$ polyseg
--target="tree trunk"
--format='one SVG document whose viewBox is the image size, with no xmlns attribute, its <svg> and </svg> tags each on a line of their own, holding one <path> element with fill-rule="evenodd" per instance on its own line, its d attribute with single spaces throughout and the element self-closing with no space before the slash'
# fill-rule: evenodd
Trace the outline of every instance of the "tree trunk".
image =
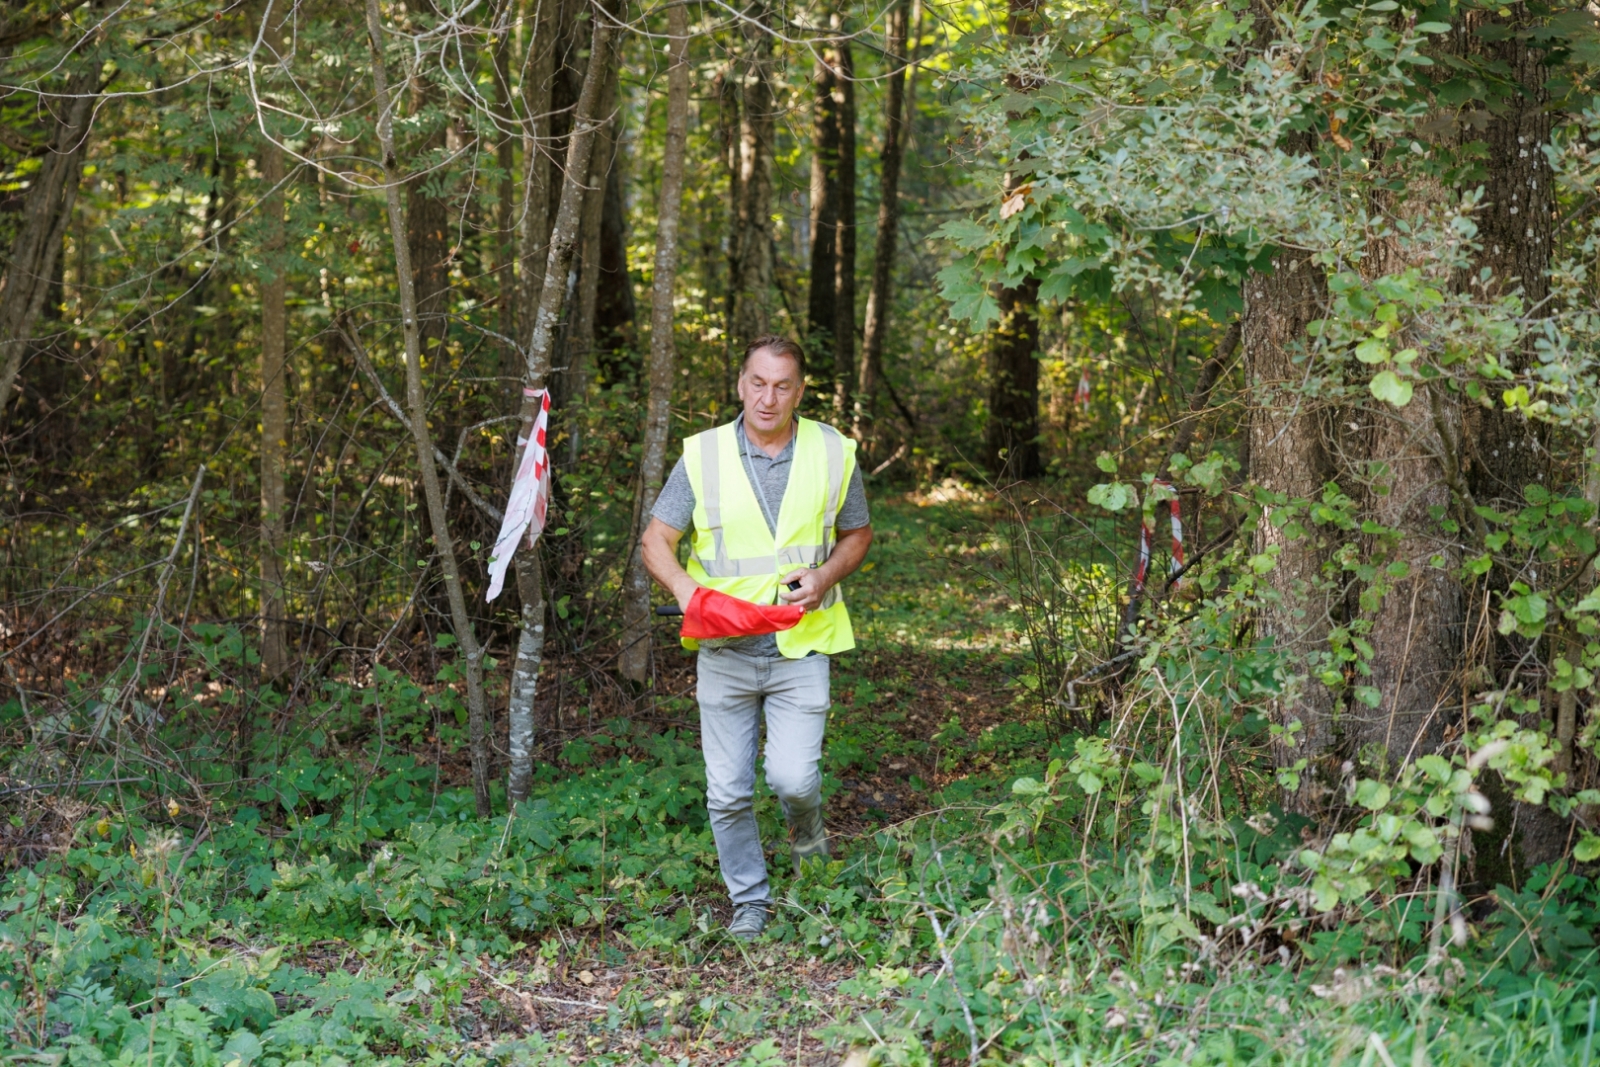
<svg viewBox="0 0 1600 1067">
<path fill-rule="evenodd" d="M 1037 440 L 1038 364 L 1036 357 L 1038 342 L 1037 300 L 1040 281 L 1030 278 L 1015 288 L 999 288 L 1000 321 L 993 329 L 988 341 L 989 391 L 989 415 L 986 430 L 986 449 L 989 468 L 998 476 L 1015 479 L 1035 477 L 1041 469 Z"/>
<path fill-rule="evenodd" d="M 429 193 L 427 186 L 442 181 L 442 173 L 430 168 L 406 181 L 406 201 L 408 236 L 424 357 L 432 370 L 437 370 L 437 350 L 447 333 L 449 304 L 450 212 L 447 200 Z M 427 80 L 419 77 L 415 82 L 413 109 L 416 114 L 424 116 L 435 96 Z M 442 127 L 427 131 L 416 150 L 418 155 L 428 156 L 445 146 L 445 131 Z"/>
<path fill-rule="evenodd" d="M 837 231 L 834 287 L 833 362 L 835 418 L 842 420 L 849 416 L 855 379 L 855 283 L 857 238 L 856 215 L 856 114 L 852 49 L 848 37 L 840 36 L 833 51 L 837 73 L 834 88 L 839 129 L 838 146 Z M 843 19 L 836 15 L 833 28 L 843 31 Z"/>
<path fill-rule="evenodd" d="M 596 134 L 586 181 L 581 217 L 578 260 L 580 276 L 576 296 L 576 306 L 569 311 L 569 326 L 566 332 L 565 355 L 566 371 L 557 375 L 555 380 L 565 385 L 552 396 L 553 402 L 568 407 L 583 403 L 587 392 L 593 358 L 600 279 L 600 247 L 604 197 L 618 138 L 617 100 L 619 81 L 617 66 L 613 65 L 606 75 L 596 113 L 605 120 Z M 578 421 L 575 417 L 568 420 L 569 463 L 576 464 L 579 454 L 580 438 Z"/>
<path fill-rule="evenodd" d="M 594 312 L 595 356 L 601 384 L 607 387 L 637 383 L 640 362 L 636 349 L 636 302 L 627 262 L 628 222 L 623 192 L 625 161 L 618 136 L 604 188 L 599 243 L 599 290 Z"/>
<path fill-rule="evenodd" d="M 771 9 L 763 2 L 743 24 L 745 49 L 740 116 L 738 201 L 734 237 L 737 247 L 736 275 L 732 280 L 733 311 L 731 344 L 738 348 L 771 330 L 771 297 L 774 277 L 772 253 L 771 215 L 775 112 L 772 84 L 773 42 Z"/>
<path fill-rule="evenodd" d="M 667 11 L 671 56 L 668 71 L 667 124 L 663 158 L 652 294 L 651 345 L 649 369 L 649 394 L 644 427 L 634 544 L 624 582 L 625 625 L 619 667 L 623 676 L 641 685 L 648 680 L 651 651 L 650 578 L 643 565 L 638 539 L 650 520 L 650 513 L 663 482 L 669 430 L 670 404 L 675 380 L 676 356 L 673 338 L 674 284 L 678 255 L 679 227 L 685 172 L 689 98 L 688 25 L 686 6 L 674 3 Z"/>
<path fill-rule="evenodd" d="M 72 213 L 98 92 L 100 69 L 97 64 L 86 64 L 86 69 L 71 77 L 66 88 L 67 97 L 59 101 L 55 130 L 39 169 L 31 177 L 16 235 L 12 243 L 4 275 L 0 277 L 0 416 L 11 398 L 34 326 L 43 308 Z"/>
<path fill-rule="evenodd" d="M 427 405 L 422 376 L 422 337 L 394 144 L 392 103 L 383 57 L 383 30 L 377 0 L 366 0 L 366 21 L 370 44 L 378 119 L 377 132 L 382 153 L 387 211 L 395 259 L 405 353 L 407 402 L 414 445 L 436 549 L 445 578 L 454 635 L 460 648 L 468 691 L 468 709 L 474 794 L 479 817 L 491 815 L 488 785 L 489 742 L 482 674 L 483 649 L 478 644 L 462 586 L 454 542 L 449 532 L 443 491 L 440 485 L 427 418 Z"/>
<path fill-rule="evenodd" d="M 988 339 L 989 407 L 985 446 L 987 465 L 1000 478 L 1032 478 L 1042 471 L 1037 443 L 1038 425 L 1037 303 L 1039 282 L 1032 278 L 1016 288 L 999 287 L 1000 318 Z M 1008 36 L 1015 41 L 1031 39 L 1039 32 L 1034 22 L 1042 0 L 1009 0 Z M 1038 87 L 1013 76 L 1007 82 L 1015 92 L 1028 92 Z M 1008 197 L 1022 182 L 1014 173 L 1006 174 L 1004 190 Z"/>
<path fill-rule="evenodd" d="M 527 336 L 541 300 L 551 221 L 549 208 L 551 164 L 547 156 L 551 149 L 552 123 L 552 83 L 555 75 L 553 39 L 556 35 L 555 17 L 541 3 L 539 16 L 532 30 L 531 67 L 523 87 L 523 97 L 527 115 L 523 145 L 523 185 L 520 223 L 522 228 L 519 258 L 520 287 L 517 323 L 521 336 Z M 525 354 L 518 350 L 514 364 L 507 367 L 508 376 L 521 377 L 525 364 Z"/>
<path fill-rule="evenodd" d="M 261 380 L 261 431 L 260 454 L 261 502 L 260 567 L 261 577 L 260 614 L 262 636 L 261 657 L 264 677 L 274 680 L 283 678 L 288 670 L 284 553 L 286 541 L 285 459 L 287 434 L 286 345 L 286 267 L 284 213 L 284 150 L 274 140 L 263 139 L 261 159 L 262 180 L 267 189 L 261 206 L 266 228 L 263 263 L 267 274 L 261 284 L 262 309 L 260 370 Z"/>
<path fill-rule="evenodd" d="M 742 104 L 738 58 L 733 57 L 719 74 L 714 85 L 714 94 L 718 102 L 718 130 L 722 161 L 728 177 L 728 211 L 726 232 L 723 237 L 726 267 L 722 296 L 724 333 L 723 402 L 730 405 L 736 403 L 734 350 L 736 345 L 734 325 L 742 243 L 739 234 L 739 217 L 743 200 L 740 157 L 740 136 Z M 708 227 L 704 232 L 710 237 Z"/>
<path fill-rule="evenodd" d="M 832 335 L 836 325 L 835 304 L 837 249 L 839 133 L 837 99 L 835 93 L 836 76 L 825 49 L 815 59 L 813 77 L 813 111 L 809 198 L 810 250 L 807 347 L 813 352 L 832 351 Z"/>
<path fill-rule="evenodd" d="M 1492 272 L 1486 288 L 1490 296 L 1521 289 L 1526 307 L 1543 316 L 1539 304 L 1548 297 L 1554 203 L 1553 177 L 1544 150 L 1552 135 L 1544 52 L 1531 46 L 1527 33 L 1538 21 L 1525 4 L 1512 4 L 1507 16 L 1485 11 L 1466 11 L 1452 36 L 1457 48 L 1499 68 L 1519 85 L 1517 94 L 1501 101 L 1483 130 L 1461 129 L 1460 142 L 1482 141 L 1487 147 L 1483 205 L 1475 218 L 1481 247 L 1467 276 L 1457 280 L 1460 287 L 1474 286 L 1483 267 Z M 1462 435 L 1466 480 L 1474 502 L 1514 514 L 1526 506 L 1525 487 L 1543 481 L 1551 461 L 1542 427 L 1499 405 L 1487 410 L 1472 404 L 1465 412 L 1466 432 Z M 1519 885 L 1532 867 L 1559 859 L 1568 849 L 1571 825 L 1545 806 L 1517 804 L 1502 794 L 1490 796 L 1495 803 L 1493 830 L 1475 835 L 1474 874 L 1479 886 Z M 1502 682 L 1527 649 L 1526 641 L 1491 634 L 1485 644 L 1493 650 L 1492 675 Z M 1569 766 L 1580 723 L 1570 692 L 1555 716 L 1562 761 Z M 1487 24 L 1509 25 L 1512 31 L 1499 40 L 1486 40 L 1476 32 Z M 1514 576 L 1497 567 L 1486 578 L 1495 592 L 1503 590 Z M 1531 345 L 1516 353 L 1515 366 L 1524 370 L 1535 358 Z M 1561 639 L 1553 628 L 1548 639 Z"/>
<path fill-rule="evenodd" d="M 886 30 L 886 61 L 890 67 L 885 96 L 884 138 L 880 156 L 880 190 L 871 281 L 866 304 L 860 373 L 855 406 L 853 434 L 860 441 L 874 416 L 878 381 L 882 374 L 884 345 L 890 321 L 893 277 L 899 219 L 898 186 L 906 139 L 905 101 L 909 67 L 906 57 L 910 0 L 897 0 L 888 12 Z"/>
<path fill-rule="evenodd" d="M 606 120 L 599 107 L 602 86 L 612 60 L 614 33 L 609 19 L 595 18 L 589 64 L 581 87 L 568 144 L 558 212 L 551 228 L 540 299 L 525 352 L 524 393 L 520 413 L 524 435 L 530 432 L 539 407 L 534 394 L 548 384 L 556 327 L 567 291 L 565 282 L 576 255 L 585 189 L 598 128 Z M 543 610 L 534 615 L 528 606 L 532 595 L 542 605 L 542 598 L 519 566 L 519 588 L 523 588 L 524 608 L 518 650 L 513 666 L 508 718 L 516 730 L 509 742 L 514 756 L 510 767 L 509 794 L 513 801 L 525 799 L 531 786 L 534 723 L 532 705 L 536 693 L 543 642 Z M 520 440 L 511 470 L 519 469 L 526 437 Z"/>
<path fill-rule="evenodd" d="M 1327 296 L 1325 278 L 1306 255 L 1281 251 L 1268 275 L 1253 273 L 1246 278 L 1242 341 L 1251 404 L 1248 430 L 1249 478 L 1264 490 L 1291 498 L 1311 495 L 1334 476 L 1334 464 L 1325 445 L 1321 410 L 1294 394 L 1305 373 L 1293 360 L 1309 322 L 1321 315 Z M 1280 767 L 1290 767 L 1301 757 L 1311 761 L 1299 790 L 1289 798 L 1289 806 L 1306 812 L 1315 809 L 1319 800 L 1318 761 L 1332 750 L 1335 700 L 1332 691 L 1319 680 L 1315 656 L 1326 648 L 1335 597 L 1322 587 L 1322 570 L 1329 548 L 1310 523 L 1304 535 L 1292 540 L 1273 520 L 1272 508 L 1265 509 L 1255 532 L 1255 552 L 1277 552 L 1275 567 L 1263 579 L 1273 595 L 1265 600 L 1256 619 L 1257 638 L 1280 652 L 1303 681 L 1280 695 L 1276 711 L 1277 725 L 1301 724 L 1298 736 L 1275 747 L 1275 758 Z"/>
<path fill-rule="evenodd" d="M 498 124 L 497 165 L 501 173 L 498 183 L 495 216 L 496 240 L 493 267 L 495 278 L 492 290 L 499 305 L 498 331 L 507 339 L 515 338 L 517 329 L 516 224 L 515 140 L 509 131 L 515 129 L 517 121 L 510 68 L 510 58 L 517 33 L 514 22 L 501 28 L 493 50 L 493 66 L 495 81 L 494 101 Z M 515 357 L 514 345 L 502 341 L 502 361 L 509 366 Z M 516 11 L 514 0 L 507 10 Z"/>
<path fill-rule="evenodd" d="M 1376 690 L 1380 701 L 1375 708 L 1357 700 L 1347 701 L 1341 738 L 1346 751 L 1371 770 L 1392 777 L 1405 763 L 1436 748 L 1444 732 L 1455 687 L 1452 683 L 1461 660 L 1464 595 L 1459 579 L 1460 553 L 1448 539 L 1439 537 L 1439 515 L 1449 514 L 1452 502 L 1444 457 L 1459 454 L 1453 442 L 1460 437 L 1459 407 L 1453 397 L 1436 395 L 1431 387 L 1423 387 L 1403 409 L 1374 403 L 1361 416 L 1369 422 L 1369 469 L 1383 468 L 1365 510 L 1379 524 L 1401 533 L 1394 560 L 1409 568 L 1405 577 L 1389 579 L 1389 587 L 1372 618 L 1370 676 L 1361 683 Z M 1382 558 L 1384 549 L 1374 542 L 1369 558 Z"/>
</svg>

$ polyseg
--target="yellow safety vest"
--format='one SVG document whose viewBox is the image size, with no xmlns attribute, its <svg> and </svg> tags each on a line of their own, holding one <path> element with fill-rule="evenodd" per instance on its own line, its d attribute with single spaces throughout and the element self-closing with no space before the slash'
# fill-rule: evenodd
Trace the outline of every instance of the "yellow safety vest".
<svg viewBox="0 0 1600 1067">
<path fill-rule="evenodd" d="M 769 530 L 740 452 L 741 425 L 737 421 L 687 438 L 682 459 L 695 497 L 693 537 L 687 571 L 701 585 L 756 604 L 779 603 L 779 578 L 798 568 L 818 568 L 829 556 L 834 544 L 836 519 L 855 466 L 856 443 L 829 425 L 797 417 L 790 476 L 776 519 L 776 536 Z M 854 648 L 852 627 L 839 584 L 828 591 L 819 610 L 806 613 L 796 627 L 776 634 L 777 647 L 786 658 L 801 658 L 814 651 L 831 655 Z M 683 638 L 685 648 L 698 648 L 698 641 Z"/>
</svg>

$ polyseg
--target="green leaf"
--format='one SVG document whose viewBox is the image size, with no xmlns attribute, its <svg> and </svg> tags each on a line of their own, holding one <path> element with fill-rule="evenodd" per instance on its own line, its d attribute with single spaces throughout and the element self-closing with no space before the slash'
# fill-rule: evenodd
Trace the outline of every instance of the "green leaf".
<svg viewBox="0 0 1600 1067">
<path fill-rule="evenodd" d="M 1444 782 L 1451 777 L 1451 766 L 1447 760 L 1436 754 L 1429 754 L 1418 758 L 1416 762 L 1417 769 L 1435 781 Z"/>
<path fill-rule="evenodd" d="M 1413 397 L 1413 386 L 1410 382 L 1402 380 L 1391 371 L 1386 370 L 1377 374 L 1372 380 L 1369 386 L 1371 393 L 1376 399 L 1387 402 L 1396 407 L 1405 407 Z"/>
<path fill-rule="evenodd" d="M 1112 474 L 1116 473 L 1118 466 L 1117 460 L 1108 453 L 1102 452 L 1096 457 L 1096 465 L 1103 472 Z"/>
<path fill-rule="evenodd" d="M 1574 858 L 1579 862 L 1588 863 L 1600 858 L 1600 836 L 1587 831 L 1581 831 L 1581 836 L 1573 851 Z"/>
<path fill-rule="evenodd" d="M 1388 361 L 1390 357 L 1390 352 L 1387 345 L 1382 341 L 1375 339 L 1368 339 L 1357 346 L 1355 353 L 1358 360 L 1367 364 L 1376 364 Z"/>
<path fill-rule="evenodd" d="M 1433 21 L 1418 23 L 1415 28 L 1417 32 L 1425 34 L 1442 34 L 1450 32 L 1451 28 L 1450 24 L 1442 22 Z"/>
<path fill-rule="evenodd" d="M 1381 809 L 1387 805 L 1391 798 L 1391 791 L 1388 785 L 1372 779 L 1362 779 L 1357 786 L 1355 796 L 1356 802 L 1369 810 L 1376 811 Z"/>
<path fill-rule="evenodd" d="M 1119 512 L 1134 502 L 1134 492 L 1129 485 L 1117 482 L 1098 484 L 1089 490 L 1086 498 L 1090 504 L 1114 512 Z"/>
<path fill-rule="evenodd" d="M 971 251 L 986 247 L 995 241 L 996 237 L 994 231 L 988 227 L 970 219 L 955 219 L 946 223 L 937 231 L 935 235 L 950 241 L 964 251 Z"/>
</svg>

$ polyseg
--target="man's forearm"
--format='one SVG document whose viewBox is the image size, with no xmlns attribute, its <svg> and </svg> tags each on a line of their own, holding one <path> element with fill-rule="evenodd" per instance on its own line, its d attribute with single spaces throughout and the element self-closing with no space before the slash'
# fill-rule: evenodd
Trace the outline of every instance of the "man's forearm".
<svg viewBox="0 0 1600 1067">
<path fill-rule="evenodd" d="M 682 533 L 653 518 L 641 540 L 641 554 L 646 568 L 654 580 L 675 597 L 681 607 L 685 608 L 697 585 L 695 581 L 679 563 L 677 557 L 677 543 Z"/>
<path fill-rule="evenodd" d="M 819 569 L 821 578 L 829 586 L 836 585 L 858 569 L 863 562 L 873 540 L 873 528 L 869 525 L 848 531 L 841 531 L 828 560 Z"/>
</svg>

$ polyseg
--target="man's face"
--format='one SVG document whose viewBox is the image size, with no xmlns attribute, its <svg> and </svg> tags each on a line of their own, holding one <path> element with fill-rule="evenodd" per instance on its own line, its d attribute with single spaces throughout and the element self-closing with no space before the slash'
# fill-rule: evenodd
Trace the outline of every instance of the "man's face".
<svg viewBox="0 0 1600 1067">
<path fill-rule="evenodd" d="M 797 363 L 789 357 L 775 354 L 768 350 L 761 350 L 752 355 L 738 380 L 738 392 L 743 405 L 746 424 L 761 433 L 773 433 L 788 425 L 802 397 L 804 385 L 799 376 Z"/>
</svg>

